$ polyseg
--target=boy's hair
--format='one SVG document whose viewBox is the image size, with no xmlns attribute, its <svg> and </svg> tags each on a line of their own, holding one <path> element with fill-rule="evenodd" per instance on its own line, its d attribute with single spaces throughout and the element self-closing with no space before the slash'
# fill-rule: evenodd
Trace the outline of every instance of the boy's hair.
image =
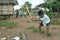
<svg viewBox="0 0 60 40">
<path fill-rule="evenodd" d="M 39 10 L 38 13 L 38 15 L 43 15 L 44 14 L 42 10 Z"/>
</svg>

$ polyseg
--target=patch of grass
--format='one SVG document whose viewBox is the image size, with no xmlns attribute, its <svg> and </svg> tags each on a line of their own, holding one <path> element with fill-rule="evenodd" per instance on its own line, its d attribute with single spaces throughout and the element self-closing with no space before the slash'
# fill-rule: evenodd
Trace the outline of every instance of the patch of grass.
<svg viewBox="0 0 60 40">
<path fill-rule="evenodd" d="M 56 20 L 58 21 L 51 21 L 51 24 L 54 25 L 60 25 L 60 20 Z"/>
<path fill-rule="evenodd" d="M 38 14 L 34 13 L 33 12 L 32 16 L 38 16 Z"/>
<path fill-rule="evenodd" d="M 30 21 L 27 21 L 27 23 L 30 23 Z"/>
<path fill-rule="evenodd" d="M 52 33 L 48 33 L 49 38 L 51 35 L 52 37 Z"/>
<path fill-rule="evenodd" d="M 35 34 L 36 33 L 40 31 L 36 28 L 32 28 L 34 29 L 32 30 Z"/>
<path fill-rule="evenodd" d="M 11 28 L 17 27 L 17 23 L 16 23 L 9 21 L 0 21 L 0 27 L 4 27 Z"/>
<path fill-rule="evenodd" d="M 35 28 L 33 27 L 30 27 L 26 29 L 31 30 Z"/>
<path fill-rule="evenodd" d="M 0 16 L 0 20 L 3 20 L 1 19 L 5 17 L 1 16 Z"/>
<path fill-rule="evenodd" d="M 42 36 L 44 37 L 46 35 L 46 31 L 44 30 L 42 30 Z M 49 32 L 48 35 L 49 37 L 53 35 Z"/>
<path fill-rule="evenodd" d="M 36 28 L 34 27 L 30 27 L 26 29 L 31 30 L 32 30 L 32 32 L 36 33 L 40 31 Z"/>
<path fill-rule="evenodd" d="M 38 28 L 34 27 L 30 27 L 26 29 L 31 30 L 33 31 L 31 32 L 38 33 L 39 32 Z M 41 31 L 42 33 L 43 38 L 45 35 L 46 37 L 46 31 L 44 30 Z M 49 38 L 51 36 L 53 35 L 50 33 L 48 33 Z"/>
</svg>

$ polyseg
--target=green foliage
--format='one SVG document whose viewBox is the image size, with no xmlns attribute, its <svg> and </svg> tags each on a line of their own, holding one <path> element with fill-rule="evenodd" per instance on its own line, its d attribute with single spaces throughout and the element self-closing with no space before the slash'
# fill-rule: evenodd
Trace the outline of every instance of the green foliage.
<svg viewBox="0 0 60 40">
<path fill-rule="evenodd" d="M 0 27 L 4 27 L 11 28 L 17 27 L 17 23 L 16 23 L 9 21 L 0 21 Z"/>
<path fill-rule="evenodd" d="M 60 7 L 60 2 L 57 2 L 57 6 Z"/>
<path fill-rule="evenodd" d="M 51 20 L 51 24 L 54 25 L 60 25 L 60 20 Z"/>
<path fill-rule="evenodd" d="M 0 16 L 0 20 L 2 20 L 4 17 L 5 16 Z"/>
<path fill-rule="evenodd" d="M 30 15 L 34 16 L 38 16 L 38 14 L 34 13 Z"/>
<path fill-rule="evenodd" d="M 60 15 L 57 11 L 57 13 L 50 13 L 46 14 L 51 18 L 51 24 L 54 25 L 60 25 L 60 20 L 55 18 L 59 18 L 60 16 Z"/>
<path fill-rule="evenodd" d="M 49 3 L 45 3 L 41 6 L 46 7 L 58 6 L 58 2 L 51 2 Z"/>
<path fill-rule="evenodd" d="M 36 7 L 31 10 L 39 10 L 39 7 Z"/>
<path fill-rule="evenodd" d="M 26 2 L 25 2 L 24 6 L 26 6 L 27 5 L 30 12 L 31 10 L 31 8 L 32 4 L 28 1 Z"/>
<path fill-rule="evenodd" d="M 24 4 L 19 10 L 23 12 L 26 12 L 27 11 L 25 7 L 24 8 Z"/>
<path fill-rule="evenodd" d="M 59 2 L 60 2 L 60 0 L 56 0 Z"/>
<path fill-rule="evenodd" d="M 60 7 L 60 1 L 58 0 L 52 0 L 54 1 L 50 0 L 45 0 L 45 4 L 44 2 L 42 6 L 45 7 L 52 7 L 52 6 L 56 7 Z"/>
<path fill-rule="evenodd" d="M 46 14 L 51 18 L 55 17 L 54 16 L 54 14 L 52 13 L 47 12 Z"/>
<path fill-rule="evenodd" d="M 31 11 L 31 8 L 32 4 L 31 3 L 27 1 L 27 2 L 24 3 L 26 4 L 22 5 L 22 8 L 21 6 L 20 11 L 28 13 L 26 7 L 27 4 L 29 11 Z M 28 14 L 27 13 L 27 15 L 28 15 Z"/>
</svg>

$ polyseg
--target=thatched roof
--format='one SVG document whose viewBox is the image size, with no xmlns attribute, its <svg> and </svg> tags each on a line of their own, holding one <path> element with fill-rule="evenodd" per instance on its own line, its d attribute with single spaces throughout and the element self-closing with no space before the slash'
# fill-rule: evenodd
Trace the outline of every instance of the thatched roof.
<svg viewBox="0 0 60 40">
<path fill-rule="evenodd" d="M 0 0 L 0 5 L 3 4 L 3 5 L 6 4 L 10 4 L 17 5 L 18 4 L 17 0 Z"/>
</svg>

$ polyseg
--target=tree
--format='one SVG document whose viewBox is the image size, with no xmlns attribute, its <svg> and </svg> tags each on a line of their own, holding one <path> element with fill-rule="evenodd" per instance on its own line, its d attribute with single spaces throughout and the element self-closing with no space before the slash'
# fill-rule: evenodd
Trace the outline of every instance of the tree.
<svg viewBox="0 0 60 40">
<path fill-rule="evenodd" d="M 60 7 L 60 0 L 45 0 L 45 4 L 42 6 L 46 7 L 50 7 L 50 9 L 53 7 Z"/>
<path fill-rule="evenodd" d="M 28 8 L 30 13 L 32 6 L 31 8 L 32 4 L 27 1 L 27 3 L 26 1 L 24 5 L 25 9 L 27 5 Z M 27 9 L 26 8 L 26 10 L 27 10 Z"/>
<path fill-rule="evenodd" d="M 22 7 L 21 6 L 20 11 L 25 12 L 25 8 L 23 4 Z"/>
<path fill-rule="evenodd" d="M 32 6 L 31 8 L 32 4 L 28 1 L 27 2 L 26 1 L 24 5 L 21 5 L 23 6 L 19 9 L 21 10 L 19 11 L 26 12 L 28 13 L 26 7 L 27 5 L 30 13 Z"/>
<path fill-rule="evenodd" d="M 54 13 L 56 15 L 57 13 L 57 16 L 59 15 L 59 11 L 60 5 L 60 0 L 52 0 L 48 1 L 50 0 L 45 0 L 45 3 L 48 3 L 44 5 L 47 7 L 49 7 L 50 4 L 50 8 L 53 12 L 52 8 L 53 9 L 57 10 L 58 14 L 57 12 L 56 14 Z"/>
</svg>

